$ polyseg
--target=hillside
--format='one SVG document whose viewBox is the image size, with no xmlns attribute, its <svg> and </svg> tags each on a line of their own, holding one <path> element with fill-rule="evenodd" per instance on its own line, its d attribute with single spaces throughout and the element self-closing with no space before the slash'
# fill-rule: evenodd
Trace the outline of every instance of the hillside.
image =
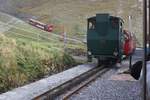
<svg viewBox="0 0 150 100">
<path fill-rule="evenodd" d="M 1 1 L 5 1 L 5 5 L 9 5 L 8 6 L 7 10 L 4 10 L 5 12 L 12 13 L 14 12 L 13 16 L 14 15 L 25 20 L 27 20 L 32 17 L 37 19 L 43 22 L 50 23 L 54 24 L 56 27 L 54 32 L 59 34 L 64 30 L 60 27 L 64 25 L 66 33 L 71 36 L 69 37 L 83 38 L 86 33 L 86 19 L 91 16 L 93 16 L 97 13 L 109 13 L 113 15 L 122 17 L 124 19 L 125 23 L 125 28 L 129 29 L 128 28 L 128 16 L 131 15 L 133 19 L 132 21 L 133 23 L 133 30 L 132 30 L 136 35 L 139 41 L 142 41 L 141 37 L 142 29 L 142 12 L 140 7 L 141 5 L 139 1 L 140 0 L 60 0 L 36 0 L 36 2 L 33 0 L 25 0 L 27 1 L 21 0 L 23 1 L 17 0 L 0 0 Z M 12 3 L 13 1 L 12 5 L 8 4 L 7 3 L 11 1 Z"/>
<path fill-rule="evenodd" d="M 51 75 L 62 71 L 69 68 L 78 63 L 72 57 L 72 55 L 79 55 L 77 54 L 85 52 L 84 44 L 80 43 L 75 43 L 72 41 L 67 41 L 66 47 L 64 47 L 64 43 L 62 38 L 55 35 L 56 34 L 46 32 L 39 29 L 33 27 L 29 25 L 23 21 L 19 19 L 4 13 L 0 13 L 0 93 L 4 92 L 19 86 L 26 84 L 30 82 L 35 81 L 48 75 Z M 81 52 L 78 53 L 79 49 Z"/>
</svg>

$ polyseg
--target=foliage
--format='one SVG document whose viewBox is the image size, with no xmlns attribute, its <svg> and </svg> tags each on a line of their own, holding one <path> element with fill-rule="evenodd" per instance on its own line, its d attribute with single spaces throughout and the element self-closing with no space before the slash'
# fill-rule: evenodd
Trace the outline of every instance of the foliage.
<svg viewBox="0 0 150 100">
<path fill-rule="evenodd" d="M 46 46 L 39 43 L 33 42 L 26 42 L 23 40 L 17 40 L 10 38 L 3 36 L 5 35 L 0 35 L 0 92 L 3 92 L 8 90 L 25 84 L 26 83 L 33 81 L 34 81 L 43 77 L 46 75 L 50 75 L 64 70 L 75 64 L 77 64 L 76 63 L 72 57 L 67 54 L 63 51 L 51 48 L 49 48 Z"/>
</svg>

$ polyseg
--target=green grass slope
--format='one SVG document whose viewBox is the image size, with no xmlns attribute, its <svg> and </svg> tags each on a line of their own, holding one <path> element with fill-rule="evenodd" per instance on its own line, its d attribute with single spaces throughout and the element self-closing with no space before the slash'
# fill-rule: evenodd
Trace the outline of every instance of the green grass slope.
<svg viewBox="0 0 150 100">
<path fill-rule="evenodd" d="M 62 71 L 71 67 L 72 66 L 77 64 L 77 63 L 72 57 L 74 51 L 79 50 L 84 51 L 84 45 L 82 44 L 77 44 L 68 41 L 66 48 L 64 48 L 64 44 L 61 38 L 57 37 L 51 33 L 49 33 L 33 27 L 22 21 L 9 15 L 2 13 L 0 13 L 0 33 L 2 28 L 4 30 L 2 34 L 1 32 L 0 34 L 0 93 L 7 91 L 16 87 L 21 86 L 30 82 L 35 81 L 45 76 L 54 74 Z"/>
</svg>

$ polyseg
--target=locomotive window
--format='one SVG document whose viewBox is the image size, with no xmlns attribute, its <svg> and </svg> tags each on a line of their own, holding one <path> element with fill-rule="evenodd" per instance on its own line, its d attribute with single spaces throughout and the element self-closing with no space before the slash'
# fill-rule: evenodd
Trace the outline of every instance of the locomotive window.
<svg viewBox="0 0 150 100">
<path fill-rule="evenodd" d="M 121 21 L 120 23 L 120 30 L 122 34 L 123 32 L 123 25 Z"/>
<path fill-rule="evenodd" d="M 112 19 L 111 22 L 113 28 L 117 28 L 118 26 L 118 19 Z"/>
<path fill-rule="evenodd" d="M 95 29 L 95 21 L 91 21 L 90 23 L 89 21 L 89 25 L 88 29 Z"/>
<path fill-rule="evenodd" d="M 90 22 L 89 25 L 89 29 L 95 29 L 95 25 L 94 24 Z"/>
</svg>

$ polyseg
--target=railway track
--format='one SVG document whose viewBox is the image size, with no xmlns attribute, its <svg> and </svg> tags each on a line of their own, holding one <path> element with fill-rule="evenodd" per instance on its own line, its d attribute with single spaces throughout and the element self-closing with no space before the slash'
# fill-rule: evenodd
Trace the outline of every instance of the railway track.
<svg viewBox="0 0 150 100">
<path fill-rule="evenodd" d="M 42 94 L 34 98 L 33 100 L 52 100 L 59 96 L 60 96 L 60 95 L 65 93 L 64 98 L 63 96 L 63 100 L 67 100 L 69 98 L 74 94 L 76 93 L 81 89 L 86 86 L 97 78 L 99 77 L 109 70 L 111 69 L 103 65 L 99 67 L 96 67 L 76 77 L 64 83 L 57 87 Z M 69 93 L 68 91 L 69 89 Z"/>
</svg>

